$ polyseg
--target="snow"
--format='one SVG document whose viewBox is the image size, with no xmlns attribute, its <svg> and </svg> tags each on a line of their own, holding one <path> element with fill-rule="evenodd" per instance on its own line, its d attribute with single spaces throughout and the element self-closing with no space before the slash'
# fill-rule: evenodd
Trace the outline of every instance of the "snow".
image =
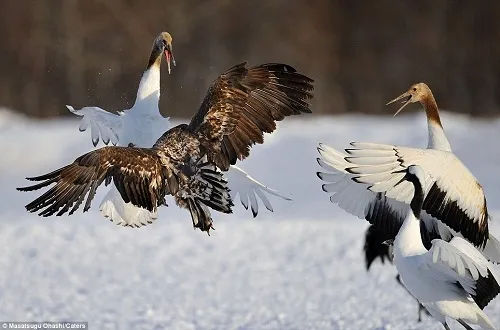
<svg viewBox="0 0 500 330">
<path fill-rule="evenodd" d="M 100 189 L 90 211 L 84 214 L 80 210 L 72 216 L 44 218 L 25 212 L 24 205 L 41 193 L 18 193 L 14 188 L 28 184 L 23 177 L 38 175 L 71 162 L 79 155 L 93 149 L 88 134 L 78 132 L 78 118 L 44 121 L 33 121 L 0 108 L 0 256 L 0 321 L 87 320 L 91 329 L 410 329 L 443 329 L 438 322 L 425 315 L 422 323 L 417 322 L 417 304 L 394 279 L 396 272 L 394 266 L 382 266 L 378 261 L 369 274 L 365 272 L 362 247 L 366 222 L 351 216 L 329 202 L 315 173 L 320 168 L 316 163 L 318 142 L 323 142 L 334 147 L 346 147 L 350 141 L 368 141 L 425 147 L 427 140 L 426 122 L 422 111 L 394 118 L 353 115 L 333 117 L 297 117 L 284 120 L 275 134 L 266 136 L 266 144 L 252 148 L 251 157 L 240 165 L 257 179 L 282 192 L 290 194 L 294 200 L 290 202 L 271 197 L 275 213 L 263 209 L 256 219 L 241 207 L 236 207 L 233 215 L 214 214 L 215 231 L 210 236 L 193 230 L 188 212 L 171 205 L 154 224 L 139 229 L 123 228 L 101 218 L 97 205 L 106 190 Z M 453 149 L 484 186 L 490 211 L 493 215 L 492 232 L 500 237 L 500 226 L 495 219 L 500 217 L 500 177 L 496 174 L 500 164 L 500 153 L 497 144 L 500 139 L 500 120 L 471 120 L 466 117 L 445 113 L 442 119 Z M 498 297 L 485 310 L 495 325 L 500 326 L 500 304 Z M 450 321 L 451 329 L 461 329 L 458 323 Z"/>
</svg>

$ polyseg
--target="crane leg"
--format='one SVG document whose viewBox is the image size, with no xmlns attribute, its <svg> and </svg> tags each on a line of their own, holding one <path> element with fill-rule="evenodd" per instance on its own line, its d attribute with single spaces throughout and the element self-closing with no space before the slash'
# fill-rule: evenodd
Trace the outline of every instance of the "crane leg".
<svg viewBox="0 0 500 330">
<path fill-rule="evenodd" d="M 474 330 L 474 329 L 462 320 L 460 319 L 457 320 L 465 329 L 470 330 Z"/>
</svg>

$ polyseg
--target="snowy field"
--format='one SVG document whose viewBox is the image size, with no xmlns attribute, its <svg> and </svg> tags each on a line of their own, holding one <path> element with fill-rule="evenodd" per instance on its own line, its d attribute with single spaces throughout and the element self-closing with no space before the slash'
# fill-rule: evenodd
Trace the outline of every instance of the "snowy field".
<svg viewBox="0 0 500 330">
<path fill-rule="evenodd" d="M 285 120 L 274 135 L 266 136 L 266 144 L 253 148 L 250 158 L 240 165 L 250 174 L 274 188 L 292 195 L 292 203 L 272 198 L 275 213 L 263 209 L 256 220 L 238 204 L 233 215 L 214 214 L 215 231 L 210 235 L 192 229 L 189 213 L 174 206 L 161 209 L 160 218 L 152 225 L 138 229 L 123 228 L 112 224 L 99 216 L 98 205 L 106 189 L 99 190 L 90 212 L 83 214 L 80 210 L 72 216 L 42 218 L 26 213 L 23 206 L 41 193 L 20 193 L 13 188 L 27 184 L 23 177 L 42 174 L 73 161 L 76 157 L 92 148 L 88 132 L 79 133 L 77 120 L 32 121 L 0 110 L 0 277 L 0 321 L 88 320 L 90 329 L 355 329 L 442 329 L 441 325 L 428 317 L 417 324 L 417 304 L 394 280 L 396 273 L 394 266 L 382 267 L 378 261 L 369 274 L 365 273 L 362 246 L 366 222 L 351 216 L 330 203 L 315 173 L 318 169 L 316 146 L 320 141 L 335 147 L 346 147 L 349 141 L 368 141 L 425 147 L 428 141 L 424 111 L 396 117 L 344 116 L 314 119 L 303 116 Z M 484 186 L 493 220 L 491 230 L 500 237 L 500 176 L 500 120 L 472 121 L 465 117 L 445 114 L 443 122 L 453 148 Z M 500 327 L 500 302 L 498 297 L 485 310 L 494 323 Z M 458 323 L 450 321 L 451 329 L 462 329 Z"/>
</svg>

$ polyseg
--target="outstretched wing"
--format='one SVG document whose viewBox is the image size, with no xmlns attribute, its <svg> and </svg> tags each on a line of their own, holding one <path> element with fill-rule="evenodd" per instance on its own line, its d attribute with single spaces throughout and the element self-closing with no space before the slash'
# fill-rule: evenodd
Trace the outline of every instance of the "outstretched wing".
<svg viewBox="0 0 500 330">
<path fill-rule="evenodd" d="M 251 146 L 256 143 L 263 144 L 263 133 L 272 133 L 276 128 L 276 122 L 281 120 L 288 116 L 311 112 L 307 100 L 312 98 L 313 80 L 296 72 L 293 67 L 283 64 L 265 64 L 246 69 L 246 62 L 233 67 L 223 74 L 214 81 L 197 113 L 192 118 L 188 128 L 197 134 L 208 153 L 209 160 L 213 162 L 223 171 L 227 171 L 230 165 L 234 165 L 237 159 L 241 160 L 247 157 Z"/>
<path fill-rule="evenodd" d="M 119 136 L 119 131 L 121 128 L 122 123 L 120 116 L 106 111 L 98 107 L 85 107 L 79 110 L 75 110 L 72 106 L 66 105 L 69 111 L 79 116 L 83 117 L 80 124 L 79 129 L 82 132 L 86 130 L 90 125 L 91 131 L 91 136 L 94 147 L 96 147 L 101 137 L 104 144 L 106 145 L 110 142 L 114 145 L 118 144 Z"/>
<path fill-rule="evenodd" d="M 401 171 L 412 165 L 419 165 L 428 175 L 423 187 L 425 194 L 423 209 L 429 214 L 435 217 L 478 247 L 484 247 L 489 237 L 488 224 L 488 215 L 485 196 L 481 186 L 472 174 L 452 152 L 430 149 L 418 149 L 371 143 L 350 143 L 354 147 L 345 151 L 350 155 L 344 159 L 351 164 L 346 170 L 355 176 L 354 181 L 368 185 L 370 190 L 374 192 L 384 192 L 387 197 L 409 204 L 413 195 L 413 185 L 406 181 L 400 182 L 404 175 Z"/>
<path fill-rule="evenodd" d="M 336 204 L 345 211 L 362 219 L 366 219 L 370 224 L 374 225 L 379 234 L 386 240 L 395 238 L 405 218 L 409 208 L 405 203 L 388 197 L 382 192 L 374 192 L 368 189 L 369 184 L 359 183 L 354 181 L 355 175 L 348 172 L 349 167 L 353 165 L 346 161 L 347 155 L 321 143 L 318 149 L 318 151 L 322 157 L 317 159 L 318 163 L 325 172 L 317 172 L 317 176 L 325 182 L 322 186 L 323 191 L 331 194 L 330 201 Z M 436 220 L 422 211 L 421 218 L 428 233 L 435 232 Z"/>
<path fill-rule="evenodd" d="M 162 204 L 166 191 L 166 179 L 159 159 L 153 150 L 149 149 L 122 147 L 103 147 L 78 157 L 73 163 L 47 174 L 26 179 L 33 181 L 43 181 L 37 184 L 17 189 L 21 191 L 28 191 L 37 190 L 55 183 L 48 191 L 30 203 L 26 205 L 26 209 L 31 212 L 42 210 L 38 215 L 43 216 L 50 216 L 56 213 L 60 216 L 67 212 L 71 214 L 77 210 L 87 195 L 84 212 L 88 210 L 98 187 L 104 180 L 106 185 L 113 181 L 124 201 L 154 212 L 158 205 Z"/>
<path fill-rule="evenodd" d="M 433 240 L 431 249 L 426 255 L 426 263 L 422 265 L 433 271 L 437 280 L 445 278 L 447 282 L 458 282 L 462 288 L 469 293 L 481 309 L 482 309 L 496 296 L 500 293 L 500 287 L 497 280 L 490 269 L 491 264 L 486 259 L 475 247 L 465 240 L 459 237 L 454 237 L 449 243 L 442 240 Z"/>
<path fill-rule="evenodd" d="M 292 200 L 289 198 L 282 195 L 277 191 L 267 187 L 250 176 L 243 170 L 238 167 L 233 165 L 225 174 L 230 190 L 232 201 L 239 195 L 240 201 L 246 210 L 250 206 L 253 216 L 256 217 L 259 210 L 259 199 L 269 211 L 273 212 L 273 206 L 265 194 L 268 194 L 276 196 L 286 200 Z"/>
<path fill-rule="evenodd" d="M 486 204 L 482 189 L 467 169 L 463 178 L 457 173 L 463 165 L 451 154 L 437 150 L 425 150 L 373 144 L 362 144 L 371 148 L 361 148 L 359 143 L 355 143 L 356 148 L 348 149 L 346 154 L 321 143 L 318 149 L 321 156 L 317 160 L 323 171 L 317 173 L 318 177 L 327 183 L 322 185 L 323 190 L 331 195 L 330 200 L 349 213 L 365 219 L 372 223 L 378 222 L 382 223 L 382 230 L 387 231 L 386 235 L 395 235 L 393 227 L 387 225 L 379 220 L 394 215 L 400 224 L 404 220 L 413 192 L 413 186 L 405 181 L 398 183 L 405 174 L 397 172 L 412 164 L 417 164 L 423 167 L 427 173 L 432 173 L 433 177 L 428 177 L 424 185 L 426 195 L 421 218 L 426 224 L 429 233 L 435 232 L 439 219 L 445 226 L 440 226 L 439 232 L 447 240 L 456 235 L 462 236 L 478 247 L 485 240 L 487 240 L 483 252 L 488 259 L 496 263 L 500 262 L 500 242 L 488 232 Z M 399 162 L 393 153 L 423 155 L 425 162 L 414 157 L 404 157 Z M 445 195 L 434 194 L 440 185 L 448 187 Z M 379 216 L 375 219 L 371 214 L 376 204 Z M 385 206 L 380 203 L 378 196 L 385 196 Z M 448 235 L 442 231 L 442 229 L 449 229 Z M 471 220 L 474 209 L 478 212 Z M 470 196 L 476 196 L 474 203 Z M 443 159 L 438 158 L 440 154 L 444 155 Z M 460 189 L 461 182 L 466 182 Z M 372 149 L 378 145 L 377 151 Z M 359 156 L 364 152 L 364 158 Z M 454 210 L 448 213 L 444 210 Z M 382 172 L 386 165 L 386 172 Z M 484 212 L 477 211 L 484 208 Z M 435 153 L 435 156 L 428 156 Z"/>
</svg>

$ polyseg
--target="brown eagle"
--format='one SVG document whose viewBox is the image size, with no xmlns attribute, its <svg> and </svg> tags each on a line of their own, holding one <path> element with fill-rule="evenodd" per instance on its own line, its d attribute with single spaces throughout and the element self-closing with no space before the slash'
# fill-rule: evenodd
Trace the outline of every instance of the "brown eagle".
<svg viewBox="0 0 500 330">
<path fill-rule="evenodd" d="M 225 213 L 232 213 L 232 202 L 226 182 L 221 171 L 227 171 L 232 164 L 247 157 L 252 145 L 263 142 L 263 134 L 273 132 L 276 128 L 276 121 L 281 121 L 287 116 L 311 112 L 308 101 L 312 98 L 313 80 L 299 73 L 292 67 L 286 64 L 270 63 L 249 68 L 243 63 L 231 68 L 213 82 L 198 111 L 188 124 L 181 124 L 165 132 L 151 148 L 108 146 L 87 153 L 77 158 L 73 163 L 47 174 L 26 179 L 41 183 L 17 189 L 23 191 L 32 191 L 54 184 L 50 189 L 27 205 L 26 209 L 31 212 L 40 211 L 39 216 L 62 215 L 68 211 L 71 216 L 86 199 L 83 211 L 87 211 L 99 185 L 114 183 L 124 201 L 153 212 L 164 203 L 165 195 L 172 195 L 179 207 L 189 209 L 194 227 L 208 232 L 213 226 L 209 208 Z"/>
</svg>

